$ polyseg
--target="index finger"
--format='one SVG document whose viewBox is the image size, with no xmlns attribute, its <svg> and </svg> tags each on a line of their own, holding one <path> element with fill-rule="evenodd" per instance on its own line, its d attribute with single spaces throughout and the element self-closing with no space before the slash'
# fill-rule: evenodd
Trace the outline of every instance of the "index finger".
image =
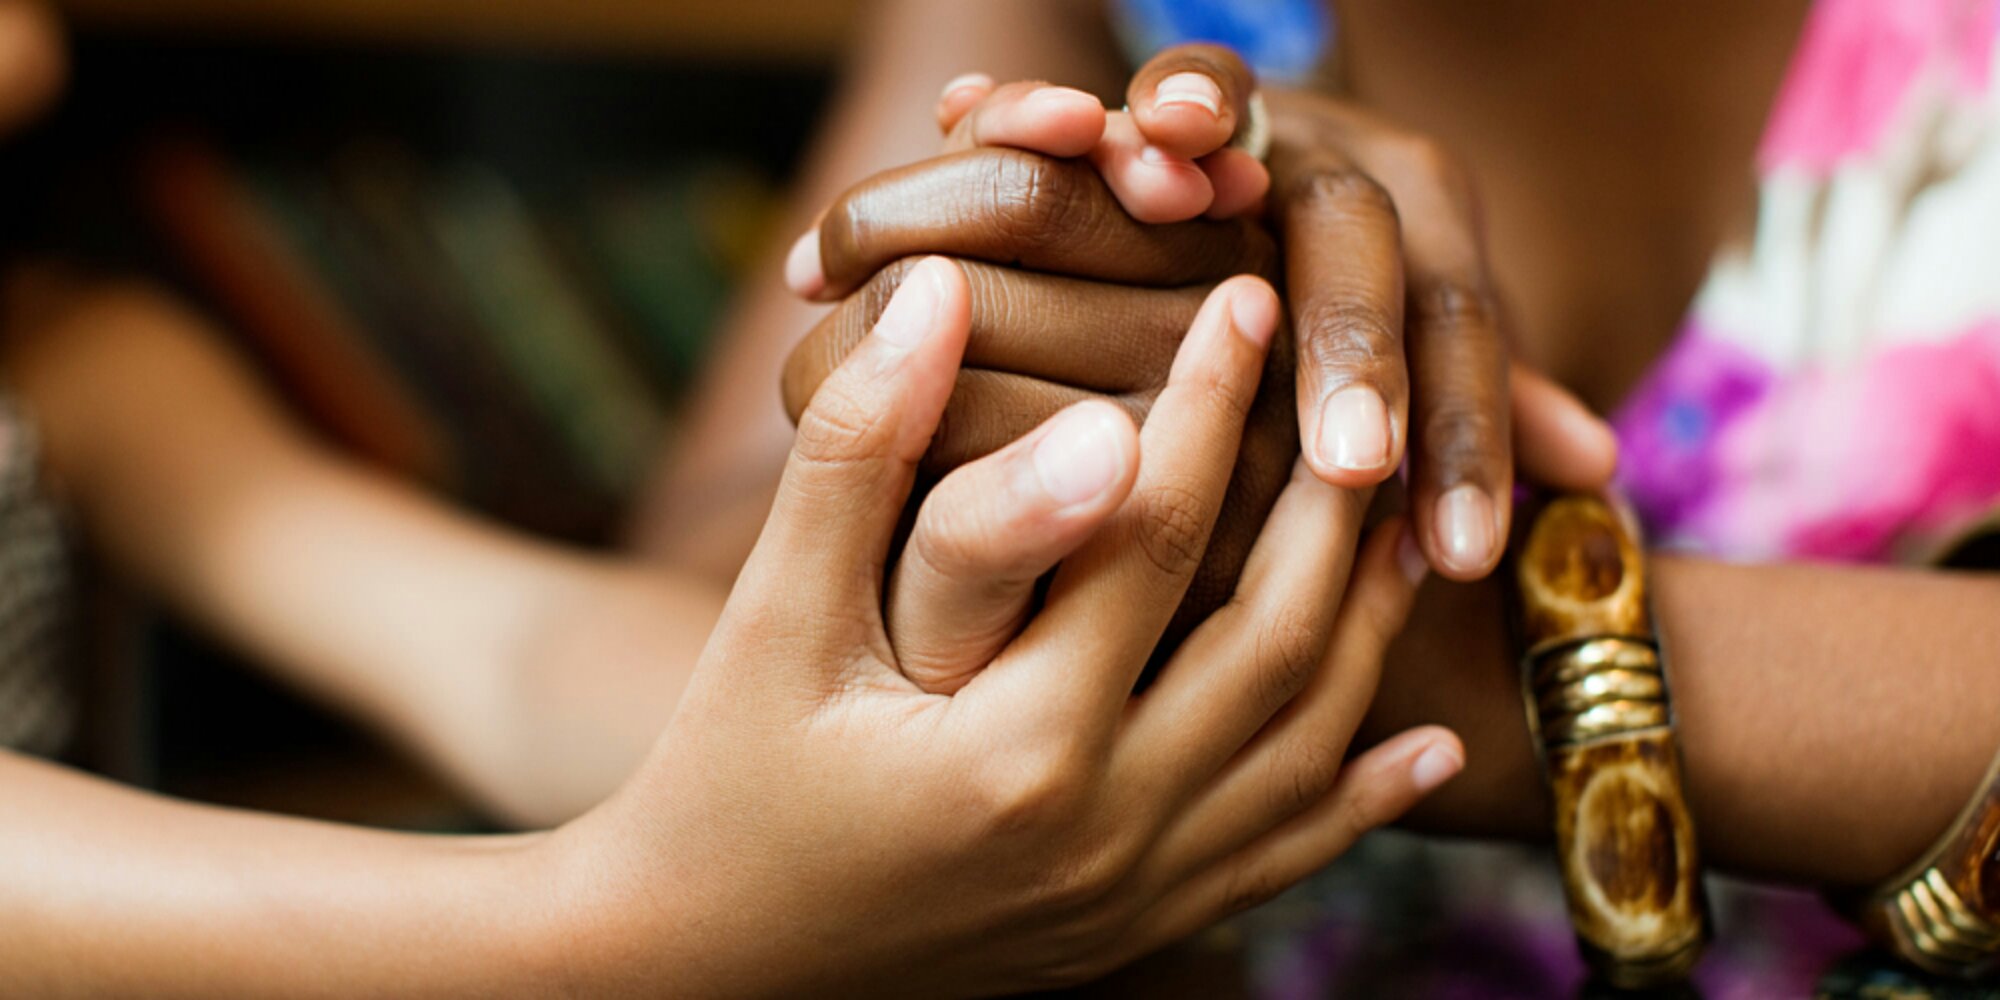
<svg viewBox="0 0 2000 1000">
<path fill-rule="evenodd" d="M 1305 458 L 1317 476 L 1336 486 L 1359 487 L 1377 484 L 1394 472 L 1402 455 L 1409 392 L 1403 340 L 1405 295 L 1402 240 L 1396 206 L 1382 187 L 1344 156 L 1329 149 L 1295 149 L 1282 144 L 1273 150 L 1272 162 L 1279 224 L 1287 246 L 1287 280 L 1298 344 L 1297 399 Z"/>
<path fill-rule="evenodd" d="M 1133 117 L 1148 142 L 1171 154 L 1193 158 L 1213 153 L 1228 143 L 1240 124 L 1248 120 L 1248 102 L 1256 87 L 1255 75 L 1233 50 L 1217 44 L 1196 43 L 1173 46 L 1153 56 L 1134 76 L 1127 90 L 1127 101 Z"/>
<path fill-rule="evenodd" d="M 818 282 L 793 282 L 821 301 L 844 296 L 890 262 L 912 254 L 933 253 L 1105 281 L 1170 288 L 1219 279 L 1235 273 L 1268 273 L 1276 256 L 1275 244 L 1259 225 L 1249 219 L 1206 220 L 1150 225 L 1133 220 L 1089 163 L 1057 159 L 1012 149 L 981 148 L 948 155 L 879 174 L 844 193 L 827 212 L 818 231 Z"/>
</svg>

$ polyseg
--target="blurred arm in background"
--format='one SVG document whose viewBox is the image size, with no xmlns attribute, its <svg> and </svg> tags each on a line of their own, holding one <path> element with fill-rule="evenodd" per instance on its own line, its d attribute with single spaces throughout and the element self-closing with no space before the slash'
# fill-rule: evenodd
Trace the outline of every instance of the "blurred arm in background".
<svg viewBox="0 0 2000 1000">
<path fill-rule="evenodd" d="M 82 533 L 116 566 L 292 684 L 352 714 L 410 750 L 502 819 L 539 826 L 577 815 L 612 791 L 641 760 L 667 719 L 719 613 L 726 590 L 707 581 L 550 545 L 478 520 L 336 453 L 301 429 L 203 319 L 167 296 L 137 285 L 82 284 L 44 272 L 23 271 L 9 282 L 1 371 L 40 427 L 46 478 L 78 514 Z"/>
<path fill-rule="evenodd" d="M 35 0 L 0 0 L 0 134 L 10 133 L 33 117 L 49 104 L 61 90 L 67 78 L 68 66 L 59 23 L 46 5 Z"/>
<path fill-rule="evenodd" d="M 936 154 L 940 143 L 933 111 L 944 83 L 963 72 L 980 71 L 1002 80 L 1043 79 L 1092 91 L 1116 106 L 1128 74 L 1117 56 L 1099 0 L 882 0 L 860 20 L 846 75 L 793 187 L 782 243 L 772 246 L 726 321 L 704 384 L 688 407 L 688 429 L 659 469 L 649 494 L 636 509 L 631 538 L 641 552 L 726 586 L 733 579 L 764 521 L 793 432 L 778 395 L 786 355 L 826 309 L 791 296 L 779 278 L 789 239 L 810 227 L 816 215 L 848 186 L 878 171 Z"/>
</svg>

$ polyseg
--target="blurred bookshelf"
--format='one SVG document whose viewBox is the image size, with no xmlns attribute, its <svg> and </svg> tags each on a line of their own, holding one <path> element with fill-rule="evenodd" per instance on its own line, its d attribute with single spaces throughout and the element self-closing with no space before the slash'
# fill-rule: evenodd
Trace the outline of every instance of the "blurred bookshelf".
<svg viewBox="0 0 2000 1000">
<path fill-rule="evenodd" d="M 0 227 L 9 251 L 163 279 L 208 310 L 307 424 L 360 459 L 519 529 L 590 546 L 609 543 L 643 475 L 673 439 L 677 407 L 698 371 L 722 308 L 776 219 L 779 195 L 824 96 L 847 4 L 648 4 L 623 0 L 496 4 L 433 0 L 278 3 L 75 1 L 72 88 L 56 110 L 0 155 Z M 215 642 L 139 600 L 102 600 L 93 647 L 114 651 L 91 672 L 119 705 L 91 763 L 119 778 L 205 800 L 394 826 L 440 829 L 480 823 L 394 752 L 261 679 Z"/>
</svg>

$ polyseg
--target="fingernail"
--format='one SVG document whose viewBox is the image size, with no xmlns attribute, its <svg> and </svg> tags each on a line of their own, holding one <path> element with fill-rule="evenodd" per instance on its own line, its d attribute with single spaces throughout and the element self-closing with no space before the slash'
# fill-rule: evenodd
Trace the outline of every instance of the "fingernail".
<svg viewBox="0 0 2000 1000">
<path fill-rule="evenodd" d="M 809 298 L 817 295 L 824 289 L 825 283 L 821 261 L 818 230 L 812 229 L 803 234 L 793 245 L 788 253 L 784 268 L 784 279 L 789 289 L 797 295 Z"/>
<path fill-rule="evenodd" d="M 1323 403 L 1318 431 L 1317 450 L 1322 461 L 1331 466 L 1352 471 L 1373 471 L 1388 464 L 1390 448 L 1387 406 L 1381 396 L 1369 386 L 1353 385 L 1338 390 Z"/>
<path fill-rule="evenodd" d="M 1140 159 L 1146 164 L 1154 166 L 1170 166 L 1180 162 L 1188 162 L 1156 146 L 1148 144 L 1142 147 L 1139 154 Z"/>
<path fill-rule="evenodd" d="M 1171 75 L 1160 82 L 1156 88 L 1154 105 L 1158 107 L 1173 104 L 1185 104 L 1201 107 L 1214 116 L 1220 117 L 1221 91 L 1217 84 L 1207 76 L 1196 72 L 1184 72 Z"/>
<path fill-rule="evenodd" d="M 912 349 L 922 342 L 937 326 L 937 315 L 943 296 L 942 281 L 937 269 L 943 265 L 933 258 L 919 263 L 908 273 L 883 312 L 874 329 L 875 336 L 900 349 Z"/>
<path fill-rule="evenodd" d="M 1247 281 L 1230 290 L 1231 300 L 1229 305 L 1232 322 L 1237 332 L 1260 348 L 1268 347 L 1277 323 L 1275 298 L 1257 281 Z"/>
<path fill-rule="evenodd" d="M 1429 792 L 1457 775 L 1463 768 L 1463 758 L 1448 744 L 1440 742 L 1432 745 L 1421 753 L 1412 764 L 1410 773 L 1413 783 L 1420 792 Z"/>
<path fill-rule="evenodd" d="M 1492 501 L 1483 490 L 1469 484 L 1455 487 L 1441 496 L 1437 509 L 1437 533 L 1443 561 L 1452 569 L 1465 573 L 1477 572 L 1485 567 L 1491 555 L 1494 541 L 1494 510 Z"/>
<path fill-rule="evenodd" d="M 1032 461 L 1043 489 L 1063 506 L 1075 505 L 1098 497 L 1122 474 L 1125 459 L 1115 417 L 1098 406 L 1087 406 L 1062 415 L 1032 451 Z"/>
<path fill-rule="evenodd" d="M 1101 107 L 1097 99 L 1081 91 L 1065 87 L 1042 87 L 1031 92 L 1023 100 L 1023 105 L 1036 113 L 1051 113 L 1067 110 L 1087 110 Z"/>
<path fill-rule="evenodd" d="M 1412 586 L 1420 584 L 1429 573 L 1429 564 L 1418 543 L 1414 531 L 1405 526 L 1398 541 L 1395 555 L 1399 568 Z"/>
<path fill-rule="evenodd" d="M 959 75 L 948 81 L 940 91 L 940 102 L 946 99 L 959 90 L 972 87 L 990 88 L 995 84 L 992 77 L 983 73 L 973 72 Z"/>
</svg>

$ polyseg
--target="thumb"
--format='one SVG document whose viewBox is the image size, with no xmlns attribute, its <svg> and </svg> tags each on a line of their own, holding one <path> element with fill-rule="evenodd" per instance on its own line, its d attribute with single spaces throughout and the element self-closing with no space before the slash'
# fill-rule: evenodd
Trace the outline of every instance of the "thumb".
<svg viewBox="0 0 2000 1000">
<path fill-rule="evenodd" d="M 824 611 L 877 613 L 883 564 L 898 517 L 912 486 L 916 463 L 928 446 L 953 387 L 970 325 L 970 292 L 962 270 L 948 259 L 932 256 L 910 270 L 871 332 L 815 392 L 803 413 L 772 510 L 745 572 L 747 579 L 762 579 L 761 572 L 810 582 L 810 586 L 791 590 Z"/>
<path fill-rule="evenodd" d="M 1127 414 L 1105 401 L 1089 401 L 1070 407 L 1018 441 L 947 476 L 926 498 L 892 580 L 886 614 L 889 636 L 902 672 L 920 687 L 934 693 L 954 693 L 1003 650 L 1028 615 L 1036 581 L 1081 544 L 1116 511 L 1132 487 L 1138 464 L 1138 436 Z"/>
<path fill-rule="evenodd" d="M 1134 76 L 1127 89 L 1127 102 L 1137 127 L 1150 144 L 1177 156 L 1201 157 L 1221 149 L 1248 118 L 1248 105 L 1257 85 L 1254 74 L 1235 52 L 1221 45 L 1198 43 L 1172 46 L 1154 55 Z"/>
</svg>

